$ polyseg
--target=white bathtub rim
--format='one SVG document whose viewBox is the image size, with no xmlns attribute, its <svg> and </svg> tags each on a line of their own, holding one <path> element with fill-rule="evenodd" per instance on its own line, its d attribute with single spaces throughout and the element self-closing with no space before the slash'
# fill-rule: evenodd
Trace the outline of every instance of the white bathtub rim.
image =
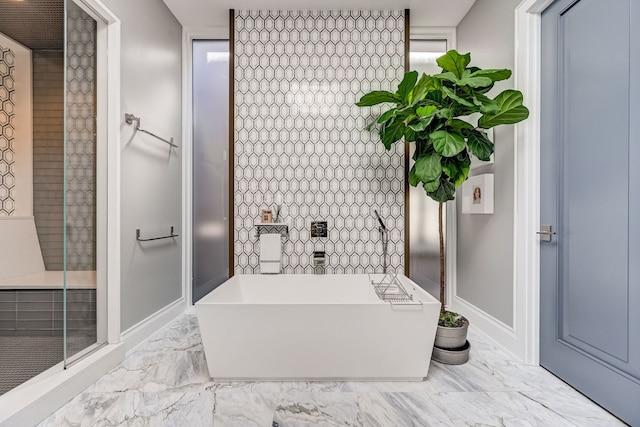
<svg viewBox="0 0 640 427">
<path fill-rule="evenodd" d="M 292 274 L 269 275 L 257 274 L 247 274 L 245 275 L 236 275 L 226 281 L 194 304 L 196 308 L 208 305 L 228 305 L 232 306 L 241 305 L 251 306 L 256 305 L 260 306 L 265 305 L 301 305 L 305 306 L 322 305 L 389 305 L 395 308 L 402 308 L 409 309 L 426 305 L 440 305 L 439 301 L 406 276 L 398 274 L 400 280 L 410 294 L 414 295 L 416 302 L 407 304 L 395 304 L 379 299 L 375 293 L 371 278 L 382 278 L 385 274 L 338 274 L 334 275 Z M 319 281 L 335 279 L 348 281 L 343 286 L 348 286 L 355 280 L 360 280 L 360 286 L 367 288 L 366 294 L 359 298 L 353 298 L 346 301 L 340 299 L 340 294 L 336 294 L 334 299 L 320 301 L 314 300 L 304 300 L 297 299 L 289 300 L 276 298 L 263 301 L 258 299 L 216 300 L 218 296 L 224 292 L 233 292 L 236 288 L 241 292 L 244 284 L 243 280 L 252 280 L 251 286 L 262 286 L 257 281 L 264 280 L 265 284 L 283 281 L 299 280 L 304 278 Z M 303 284 L 298 286 L 302 289 Z M 292 284 L 294 288 L 298 285 Z"/>
</svg>

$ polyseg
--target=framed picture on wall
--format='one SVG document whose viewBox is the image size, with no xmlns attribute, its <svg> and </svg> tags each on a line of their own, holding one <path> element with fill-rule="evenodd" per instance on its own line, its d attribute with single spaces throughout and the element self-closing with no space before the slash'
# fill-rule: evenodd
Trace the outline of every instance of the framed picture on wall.
<svg viewBox="0 0 640 427">
<path fill-rule="evenodd" d="M 470 177 L 462 186 L 462 214 L 493 214 L 494 210 L 494 178 L 493 174 L 484 174 Z"/>
</svg>

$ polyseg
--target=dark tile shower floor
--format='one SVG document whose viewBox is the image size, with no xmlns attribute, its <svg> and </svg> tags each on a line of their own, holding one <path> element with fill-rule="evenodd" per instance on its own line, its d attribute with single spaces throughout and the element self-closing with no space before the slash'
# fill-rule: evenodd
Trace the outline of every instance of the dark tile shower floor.
<svg viewBox="0 0 640 427">
<path fill-rule="evenodd" d="M 5 393 L 55 365 L 63 360 L 63 336 L 37 336 L 33 337 L 27 336 L 9 336 L 0 338 L 0 395 Z M 73 355 L 96 342 L 96 335 L 68 336 L 68 354 Z"/>
</svg>

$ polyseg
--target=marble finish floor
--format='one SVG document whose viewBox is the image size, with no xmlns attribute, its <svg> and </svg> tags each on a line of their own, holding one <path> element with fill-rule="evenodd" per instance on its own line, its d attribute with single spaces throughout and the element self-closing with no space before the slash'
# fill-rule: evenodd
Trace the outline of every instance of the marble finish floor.
<svg viewBox="0 0 640 427">
<path fill-rule="evenodd" d="M 185 314 L 159 332 L 139 350 L 131 354 L 125 361 L 41 423 L 41 427 L 66 426 L 280 426 L 471 426 L 615 426 L 624 424 L 540 367 L 524 366 L 479 332 L 470 330 L 472 349 L 470 362 L 461 366 L 449 366 L 432 362 L 427 380 L 423 382 L 251 382 L 213 383 L 209 378 L 195 314 Z"/>
</svg>

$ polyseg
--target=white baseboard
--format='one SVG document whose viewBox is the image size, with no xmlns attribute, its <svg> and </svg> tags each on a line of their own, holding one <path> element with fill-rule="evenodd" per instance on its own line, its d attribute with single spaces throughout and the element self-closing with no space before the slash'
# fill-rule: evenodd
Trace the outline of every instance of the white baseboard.
<svg viewBox="0 0 640 427">
<path fill-rule="evenodd" d="M 125 356 L 125 346 L 121 343 L 105 346 L 70 366 L 64 371 L 62 362 L 49 370 L 0 397 L 0 426 L 5 427 L 36 425 L 50 415 L 124 360 Z"/>
<path fill-rule="evenodd" d="M 184 313 L 187 308 L 184 298 L 180 298 L 122 333 L 122 339 L 124 343 L 126 354 L 128 355 L 139 348 L 155 333 L 182 313 Z"/>
<path fill-rule="evenodd" d="M 458 296 L 454 296 L 452 304 L 446 309 L 461 313 L 467 318 L 472 325 L 495 341 L 519 359 L 524 360 L 524 353 L 523 340 L 519 338 L 514 329 L 465 300 Z"/>
</svg>

